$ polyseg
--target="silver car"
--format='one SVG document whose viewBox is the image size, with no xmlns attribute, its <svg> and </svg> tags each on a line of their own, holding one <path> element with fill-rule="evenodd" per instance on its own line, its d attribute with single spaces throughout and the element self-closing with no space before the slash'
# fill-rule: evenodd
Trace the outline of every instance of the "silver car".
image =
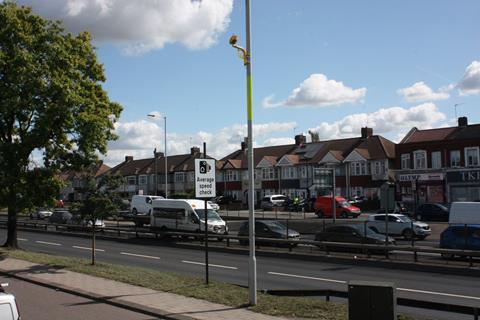
<svg viewBox="0 0 480 320">
<path fill-rule="evenodd" d="M 38 208 L 35 213 L 30 213 L 30 219 L 39 219 L 43 220 L 46 219 L 52 215 L 54 213 L 50 210 L 45 208 Z"/>
<path fill-rule="evenodd" d="M 406 216 L 401 214 L 388 214 L 388 231 L 389 235 L 403 236 L 406 239 L 410 239 L 414 237 L 421 239 L 424 239 L 431 234 L 431 230 L 428 224 L 421 222 L 413 220 Z M 387 214 L 373 214 L 368 217 L 367 226 L 371 229 L 376 232 L 386 234 L 386 229 L 385 221 Z"/>
</svg>

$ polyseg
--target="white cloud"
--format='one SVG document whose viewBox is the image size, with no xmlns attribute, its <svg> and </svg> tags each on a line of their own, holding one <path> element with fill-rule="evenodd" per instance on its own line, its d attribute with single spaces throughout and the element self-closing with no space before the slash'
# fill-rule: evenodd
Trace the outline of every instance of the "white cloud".
<svg viewBox="0 0 480 320">
<path fill-rule="evenodd" d="M 439 92 L 435 92 L 427 85 L 423 82 L 415 82 L 412 86 L 404 88 L 397 90 L 397 93 L 402 96 L 405 101 L 412 103 L 428 101 L 443 100 L 447 99 L 451 96 L 447 92 L 451 87 L 440 88 Z"/>
<path fill-rule="evenodd" d="M 473 61 L 466 69 L 465 73 L 463 77 L 457 86 L 460 91 L 460 95 L 471 95 L 480 94 L 480 61 Z"/>
<path fill-rule="evenodd" d="M 366 88 L 353 89 L 335 80 L 329 80 L 324 74 L 312 74 L 297 87 L 292 92 L 286 100 L 277 102 L 273 101 L 274 97 L 273 95 L 267 96 L 263 101 L 263 106 L 267 108 L 272 107 L 277 107 L 281 106 L 288 107 L 309 106 L 316 107 L 323 107 L 339 105 L 350 103 L 362 102 L 367 90 Z"/>
<path fill-rule="evenodd" d="M 61 20 L 69 31 L 77 33 L 86 30 L 93 34 L 95 40 L 115 43 L 121 45 L 128 54 L 140 54 L 155 49 L 160 49 L 169 43 L 180 43 L 191 49 L 198 49 L 207 48 L 216 42 L 218 35 L 225 31 L 229 24 L 234 0 L 144 0 L 140 1 L 120 0 L 50 0 L 46 1 L 30 0 L 17 0 L 19 4 L 30 6 L 38 13 L 47 18 Z"/>
<path fill-rule="evenodd" d="M 108 153 L 104 160 L 109 165 L 113 166 L 123 161 L 126 155 L 132 155 L 136 159 L 152 157 L 154 148 L 161 152 L 164 152 L 164 142 L 163 129 L 160 122 L 142 120 L 133 122 L 118 122 L 115 130 L 119 137 L 118 141 L 112 141 L 109 145 Z M 240 145 L 247 133 L 247 125 L 237 124 L 220 129 L 216 132 L 207 132 L 201 131 L 195 134 L 190 135 L 173 133 L 167 132 L 168 155 L 189 153 L 192 146 L 197 146 L 202 147 L 204 141 L 207 147 L 207 153 L 215 158 L 219 159 L 240 148 Z M 255 146 L 268 145 L 276 140 L 269 139 L 269 135 L 276 132 L 291 132 L 298 125 L 294 122 L 289 122 L 285 123 L 273 123 L 255 124 L 253 130 Z M 282 144 L 287 139 L 281 141 L 277 139 L 276 144 Z M 293 139 L 288 139 L 289 143 L 293 143 Z"/>
<path fill-rule="evenodd" d="M 373 128 L 374 134 L 383 135 L 395 135 L 408 132 L 413 126 L 423 129 L 429 129 L 437 126 L 439 122 L 445 120 L 446 116 L 438 110 L 435 104 L 431 103 L 425 103 L 414 107 L 408 108 L 395 107 L 383 108 L 370 114 L 362 113 L 349 115 L 338 121 L 331 123 L 323 122 L 317 127 L 310 129 L 319 132 L 320 140 L 325 140 L 337 138 L 344 138 L 360 136 L 361 128 L 367 126 Z"/>
</svg>

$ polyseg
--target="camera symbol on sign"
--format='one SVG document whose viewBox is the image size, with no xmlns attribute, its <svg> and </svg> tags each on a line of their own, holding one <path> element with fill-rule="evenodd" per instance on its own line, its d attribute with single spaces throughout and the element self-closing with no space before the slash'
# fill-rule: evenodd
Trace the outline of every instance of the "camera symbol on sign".
<svg viewBox="0 0 480 320">
<path fill-rule="evenodd" d="M 211 166 L 206 162 L 208 161 L 200 161 L 199 166 L 199 170 L 201 174 L 205 174 L 209 172 L 210 172 L 211 168 Z"/>
</svg>

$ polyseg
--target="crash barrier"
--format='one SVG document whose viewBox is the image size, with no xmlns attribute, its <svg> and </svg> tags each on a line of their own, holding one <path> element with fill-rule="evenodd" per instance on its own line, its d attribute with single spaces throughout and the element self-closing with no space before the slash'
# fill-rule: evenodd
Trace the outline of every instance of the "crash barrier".
<svg viewBox="0 0 480 320">
<path fill-rule="evenodd" d="M 372 258 L 373 256 L 384 255 L 387 260 L 394 261 L 407 261 L 409 260 L 395 258 L 396 255 L 391 253 L 409 253 L 412 257 L 413 262 L 424 262 L 419 258 L 425 255 L 432 254 L 446 258 L 459 257 L 465 260 L 459 261 L 463 267 L 466 262 L 470 268 L 479 265 L 480 251 L 448 249 L 444 249 L 429 247 L 406 245 L 374 244 L 334 242 L 306 240 L 278 239 L 255 237 L 256 249 L 271 247 L 278 247 L 286 251 L 298 254 L 303 254 L 314 255 L 322 252 L 329 256 L 332 252 L 341 251 L 354 252 L 354 258 L 362 258 L 360 257 Z M 203 232 L 179 232 L 171 231 L 151 230 L 147 228 L 118 227 L 112 227 L 96 228 L 97 231 L 102 233 L 107 236 L 115 238 L 149 238 L 162 239 L 168 237 L 176 237 L 182 239 L 193 239 L 197 241 L 203 241 L 205 236 Z M 37 230 L 62 233 L 70 233 L 75 232 L 84 234 L 91 233 L 92 227 L 66 224 L 53 224 L 42 221 L 34 220 L 27 220 L 23 221 L 17 221 L 17 226 L 22 229 L 29 230 Z M 239 241 L 247 245 L 250 238 L 239 236 L 215 234 L 209 233 L 208 238 L 219 242 L 223 242 L 225 247 L 233 247 L 238 248 Z M 6 227 L 7 220 L 0 220 L 0 227 Z"/>
<path fill-rule="evenodd" d="M 422 309 L 426 309 L 447 312 L 456 313 L 473 316 L 473 320 L 479 320 L 480 307 L 467 306 L 463 305 L 434 302 L 425 300 L 402 298 L 397 296 L 396 301 L 397 305 Z M 349 296 L 347 291 L 341 291 L 326 289 L 322 289 L 318 290 L 263 290 L 264 293 L 277 296 L 314 297 L 324 297 L 327 302 L 331 300 L 332 297 L 348 299 Z"/>
</svg>

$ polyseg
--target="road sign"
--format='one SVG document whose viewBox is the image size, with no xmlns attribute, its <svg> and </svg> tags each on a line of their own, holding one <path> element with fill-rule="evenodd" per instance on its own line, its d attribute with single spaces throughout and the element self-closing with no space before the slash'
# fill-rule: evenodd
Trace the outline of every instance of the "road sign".
<svg viewBox="0 0 480 320">
<path fill-rule="evenodd" d="M 195 159 L 195 190 L 197 198 L 212 198 L 216 196 L 215 168 L 215 159 Z"/>
</svg>

